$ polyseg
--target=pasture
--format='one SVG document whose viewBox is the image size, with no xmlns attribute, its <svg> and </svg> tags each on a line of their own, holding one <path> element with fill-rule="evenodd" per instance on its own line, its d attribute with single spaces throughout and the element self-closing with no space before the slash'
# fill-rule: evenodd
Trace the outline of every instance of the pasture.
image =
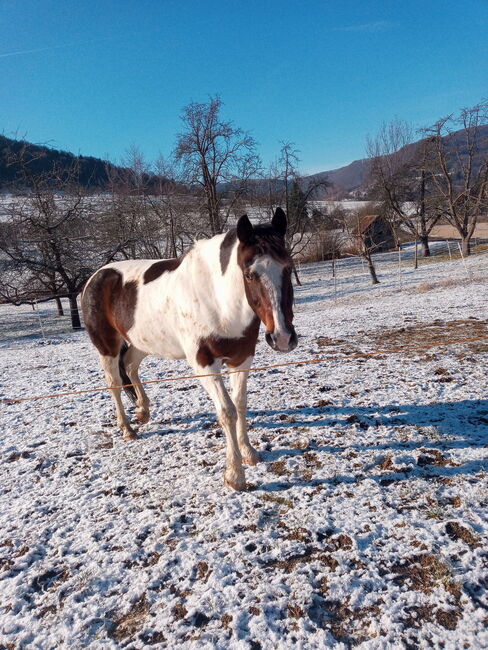
<svg viewBox="0 0 488 650">
<path fill-rule="evenodd" d="M 335 282 L 328 262 L 301 267 L 302 286 L 295 288 L 295 324 L 300 344 L 290 355 L 277 355 L 259 338 L 255 366 L 325 357 L 324 363 L 270 369 L 250 374 L 248 416 L 251 442 L 262 452 L 263 462 L 245 471 L 250 490 L 236 493 L 223 487 L 224 440 L 210 401 L 196 379 L 148 385 L 154 419 L 139 428 L 141 440 L 126 444 L 116 426 L 108 392 L 15 403 L 1 402 L 0 519 L 0 646 L 7 648 L 251 648 L 479 648 L 488 646 L 488 389 L 487 253 L 466 260 L 422 260 L 418 271 L 407 258 L 400 278 L 396 254 L 375 255 L 380 285 L 373 287 L 359 260 L 341 260 Z M 38 334 L 38 316 L 29 309 L 0 305 L 0 396 L 3 400 L 104 386 L 96 354 L 85 332 L 64 332 L 63 320 L 46 319 L 43 337 Z M 141 368 L 142 380 L 189 375 L 186 363 L 147 358 Z"/>
</svg>

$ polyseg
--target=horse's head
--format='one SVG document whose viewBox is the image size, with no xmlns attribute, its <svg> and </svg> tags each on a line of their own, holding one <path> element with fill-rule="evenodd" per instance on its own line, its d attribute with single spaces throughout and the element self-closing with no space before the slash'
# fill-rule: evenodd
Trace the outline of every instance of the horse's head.
<svg viewBox="0 0 488 650">
<path fill-rule="evenodd" d="M 277 208 L 270 225 L 261 225 L 253 226 L 246 215 L 242 216 L 237 223 L 238 251 L 238 263 L 242 270 L 247 300 L 250 306 L 266 327 L 266 341 L 275 350 L 285 352 L 293 350 L 297 344 L 297 337 L 293 324 L 293 289 L 291 279 L 292 261 L 285 245 L 285 236 L 287 225 L 286 215 L 281 208 Z"/>
</svg>

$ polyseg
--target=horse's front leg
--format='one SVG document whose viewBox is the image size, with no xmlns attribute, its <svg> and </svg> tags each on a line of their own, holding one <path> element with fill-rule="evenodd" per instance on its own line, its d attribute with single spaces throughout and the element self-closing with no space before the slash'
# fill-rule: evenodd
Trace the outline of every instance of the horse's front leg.
<svg viewBox="0 0 488 650">
<path fill-rule="evenodd" d="M 237 411 L 237 425 L 236 425 L 238 445 L 242 456 L 242 462 L 247 465 L 256 465 L 260 460 L 260 454 L 250 443 L 247 431 L 246 415 L 247 401 L 247 381 L 249 373 L 249 369 L 252 363 L 253 357 L 249 357 L 244 363 L 232 370 L 240 371 L 230 374 L 230 382 L 232 394 L 232 399 Z"/>
<path fill-rule="evenodd" d="M 242 490 L 246 489 L 244 469 L 242 465 L 242 458 L 237 439 L 236 427 L 237 421 L 237 410 L 225 387 L 221 375 L 207 377 L 201 377 L 200 381 L 215 405 L 217 416 L 226 436 L 226 467 L 224 475 L 224 483 L 235 490 Z M 197 375 L 219 373 L 223 364 L 215 360 L 211 365 L 202 366 L 196 359 L 192 364 Z"/>
</svg>

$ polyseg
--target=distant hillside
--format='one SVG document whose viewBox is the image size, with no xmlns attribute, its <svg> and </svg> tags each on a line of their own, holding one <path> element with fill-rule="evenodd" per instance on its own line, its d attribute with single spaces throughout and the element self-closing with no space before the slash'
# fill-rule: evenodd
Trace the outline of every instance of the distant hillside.
<svg viewBox="0 0 488 650">
<path fill-rule="evenodd" d="M 22 147 L 27 147 L 27 158 L 31 160 L 29 167 L 34 174 L 49 172 L 55 166 L 59 169 L 68 171 L 75 163 L 79 170 L 78 182 L 88 189 L 101 190 L 108 188 L 113 178 L 128 184 L 133 182 L 132 171 L 94 157 L 76 156 L 70 153 L 11 139 L 0 135 L 0 190 L 10 189 L 18 185 L 21 177 L 19 165 L 11 164 L 12 155 L 18 153 Z M 304 186 L 309 181 L 319 181 L 326 180 L 333 185 L 327 189 L 318 190 L 316 199 L 327 198 L 331 199 L 354 198 L 365 199 L 369 198 L 370 189 L 369 176 L 370 161 L 366 158 L 351 163 L 343 167 L 318 173 L 304 178 Z M 478 147 L 480 153 L 475 161 L 475 167 L 488 156 L 488 126 L 479 127 Z M 452 144 L 452 150 L 462 145 L 463 131 L 458 131 L 447 137 Z M 162 179 L 154 175 L 144 175 L 142 180 L 148 191 Z M 250 183 L 255 185 L 255 191 L 265 193 L 267 189 L 267 182 L 263 180 L 256 180 Z M 420 140 L 406 146 L 407 157 L 412 156 Z M 232 187 L 233 183 L 225 183 L 220 187 L 224 190 Z"/>
<path fill-rule="evenodd" d="M 321 198 L 327 197 L 342 198 L 368 198 L 370 188 L 369 179 L 370 160 L 367 158 L 355 161 L 342 168 L 317 173 L 306 178 L 305 180 L 309 180 L 320 181 L 326 178 L 333 186 Z M 479 153 L 475 160 L 475 170 L 488 155 L 488 126 L 479 127 L 478 140 Z M 446 137 L 450 143 L 453 152 L 459 146 L 462 152 L 463 141 L 463 131 L 457 131 Z M 405 147 L 407 154 L 406 158 L 412 157 L 417 147 L 421 140 L 420 140 Z"/>
<path fill-rule="evenodd" d="M 19 154 L 23 147 L 26 147 L 26 160 L 29 160 L 29 168 L 34 175 L 50 172 L 54 166 L 61 170 L 68 170 L 76 163 L 79 169 L 79 183 L 88 188 L 104 188 L 108 183 L 108 169 L 117 170 L 116 166 L 94 157 L 76 156 L 68 152 L 60 151 L 44 146 L 36 145 L 0 136 L 0 189 L 9 189 L 17 185 L 21 178 L 19 165 L 11 162 L 14 157 Z"/>
<path fill-rule="evenodd" d="M 88 189 L 99 190 L 107 189 L 114 180 L 130 184 L 134 183 L 134 177 L 132 171 L 95 157 L 77 156 L 71 153 L 8 138 L 0 135 L 0 190 L 9 190 L 23 184 L 20 165 L 11 162 L 22 149 L 25 148 L 25 160 L 29 162 L 28 167 L 33 175 L 48 174 L 55 168 L 59 171 L 62 179 L 64 171 L 65 178 L 73 168 L 77 167 L 77 182 Z M 141 181 L 148 189 L 161 179 L 152 174 L 144 174 Z"/>
</svg>

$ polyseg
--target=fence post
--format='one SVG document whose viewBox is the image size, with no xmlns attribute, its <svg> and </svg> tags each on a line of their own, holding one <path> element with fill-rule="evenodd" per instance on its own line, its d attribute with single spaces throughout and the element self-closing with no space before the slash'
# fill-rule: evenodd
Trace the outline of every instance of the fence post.
<svg viewBox="0 0 488 650">
<path fill-rule="evenodd" d="M 402 260 L 401 253 L 402 249 L 400 244 L 399 246 L 398 251 L 398 261 L 399 259 L 398 268 L 399 282 L 400 290 L 402 290 Z"/>
<path fill-rule="evenodd" d="M 45 342 L 46 340 L 45 334 L 42 322 L 41 314 L 40 314 L 38 305 L 38 301 L 36 299 L 35 304 L 35 309 L 37 312 L 39 323 L 40 328 L 42 337 Z"/>
<path fill-rule="evenodd" d="M 334 300 L 336 303 L 337 299 L 337 285 L 338 265 L 338 260 L 334 260 Z"/>
<path fill-rule="evenodd" d="M 469 278 L 471 275 L 467 267 L 465 258 L 462 251 L 462 247 L 460 242 L 456 242 L 458 243 L 458 246 L 461 256 L 464 266 L 466 272 Z"/>
</svg>

